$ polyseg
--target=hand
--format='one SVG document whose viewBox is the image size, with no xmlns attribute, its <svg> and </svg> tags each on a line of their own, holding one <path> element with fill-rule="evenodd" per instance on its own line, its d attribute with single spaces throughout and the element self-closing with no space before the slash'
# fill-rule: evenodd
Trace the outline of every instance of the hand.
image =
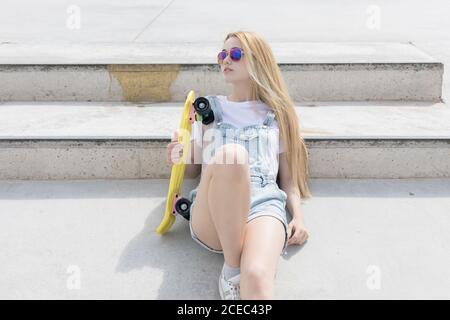
<svg viewBox="0 0 450 320">
<path fill-rule="evenodd" d="M 288 234 L 290 237 L 288 241 L 288 246 L 294 244 L 300 245 L 302 244 L 308 239 L 309 235 L 304 223 L 302 219 L 294 217 L 291 221 L 288 226 Z"/>
<path fill-rule="evenodd" d="M 183 153 L 183 144 L 178 142 L 178 130 L 177 130 L 173 133 L 171 141 L 167 146 L 166 153 L 167 158 L 166 159 L 168 164 L 171 166 L 174 164 L 179 164 L 181 158 Z"/>
</svg>

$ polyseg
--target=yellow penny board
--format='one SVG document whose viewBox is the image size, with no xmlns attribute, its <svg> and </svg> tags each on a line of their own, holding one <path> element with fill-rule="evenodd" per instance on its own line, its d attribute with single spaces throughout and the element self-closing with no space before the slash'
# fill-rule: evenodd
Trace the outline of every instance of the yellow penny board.
<svg viewBox="0 0 450 320">
<path fill-rule="evenodd" d="M 185 170 L 186 158 L 189 153 L 188 151 L 190 147 L 190 137 L 192 128 L 192 124 L 196 119 L 194 118 L 198 115 L 194 113 L 193 104 L 195 100 L 195 93 L 192 89 L 187 95 L 182 113 L 178 134 L 178 142 L 183 145 L 183 153 L 179 163 L 172 166 L 168 192 L 164 216 L 162 221 L 156 230 L 158 234 L 162 235 L 167 232 L 174 223 L 177 213 L 175 209 L 175 204 L 177 200 L 181 198 L 181 191 Z"/>
</svg>

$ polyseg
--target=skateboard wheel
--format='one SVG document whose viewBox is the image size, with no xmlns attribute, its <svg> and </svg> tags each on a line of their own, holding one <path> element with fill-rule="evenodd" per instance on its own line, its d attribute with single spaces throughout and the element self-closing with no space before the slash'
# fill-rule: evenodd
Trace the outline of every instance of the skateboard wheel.
<svg viewBox="0 0 450 320">
<path fill-rule="evenodd" d="M 190 213 L 191 201 L 185 198 L 181 198 L 176 202 L 175 207 L 176 212 L 182 216 L 187 220 L 190 220 Z"/>
<path fill-rule="evenodd" d="M 194 102 L 194 108 L 198 114 L 200 114 L 202 118 L 202 123 L 206 125 L 214 121 L 214 114 L 213 110 L 212 110 L 208 99 L 204 97 L 198 97 Z"/>
</svg>

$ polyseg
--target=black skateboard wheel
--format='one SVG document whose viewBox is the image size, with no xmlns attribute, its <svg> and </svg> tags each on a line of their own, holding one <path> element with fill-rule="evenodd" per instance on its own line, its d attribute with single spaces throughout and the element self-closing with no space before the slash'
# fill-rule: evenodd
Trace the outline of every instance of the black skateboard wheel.
<svg viewBox="0 0 450 320">
<path fill-rule="evenodd" d="M 176 202 L 175 207 L 176 212 L 182 216 L 187 220 L 190 220 L 190 213 L 191 201 L 185 198 L 181 198 Z"/>
<path fill-rule="evenodd" d="M 199 113 L 202 117 L 202 122 L 205 126 L 206 125 L 214 121 L 214 113 L 212 109 L 208 99 L 204 97 L 198 97 L 194 102 L 194 108 L 198 114 Z"/>
</svg>

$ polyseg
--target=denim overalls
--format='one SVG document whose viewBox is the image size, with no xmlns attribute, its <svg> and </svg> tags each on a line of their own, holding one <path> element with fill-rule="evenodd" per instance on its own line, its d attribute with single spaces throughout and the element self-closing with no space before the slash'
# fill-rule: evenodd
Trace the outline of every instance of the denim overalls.
<svg viewBox="0 0 450 320">
<path fill-rule="evenodd" d="M 213 157 L 218 146 L 230 143 L 234 143 L 239 144 L 246 148 L 249 156 L 249 163 L 251 187 L 251 197 L 250 210 L 247 222 L 257 217 L 265 215 L 273 216 L 283 224 L 285 231 L 285 243 L 281 254 L 283 254 L 287 246 L 288 237 L 287 230 L 287 214 L 285 209 L 287 196 L 285 192 L 279 188 L 276 182 L 277 167 L 275 172 L 268 155 L 269 132 L 274 128 L 273 122 L 275 117 L 274 111 L 269 110 L 262 125 L 258 124 L 246 126 L 242 128 L 237 128 L 229 123 L 222 122 L 222 108 L 219 101 L 216 96 L 205 96 L 209 101 L 214 114 L 214 122 L 206 126 L 207 130 L 211 128 L 215 129 L 214 132 L 219 133 L 219 137 L 215 141 L 211 152 Z M 192 238 L 202 246 L 210 251 L 217 253 L 223 253 L 223 251 L 214 249 L 209 247 L 200 241 L 193 232 L 190 218 L 189 223 Z M 191 217 L 198 186 L 190 192 L 188 197 L 192 204 L 190 208 Z M 206 165 L 202 163 L 202 172 Z"/>
</svg>

